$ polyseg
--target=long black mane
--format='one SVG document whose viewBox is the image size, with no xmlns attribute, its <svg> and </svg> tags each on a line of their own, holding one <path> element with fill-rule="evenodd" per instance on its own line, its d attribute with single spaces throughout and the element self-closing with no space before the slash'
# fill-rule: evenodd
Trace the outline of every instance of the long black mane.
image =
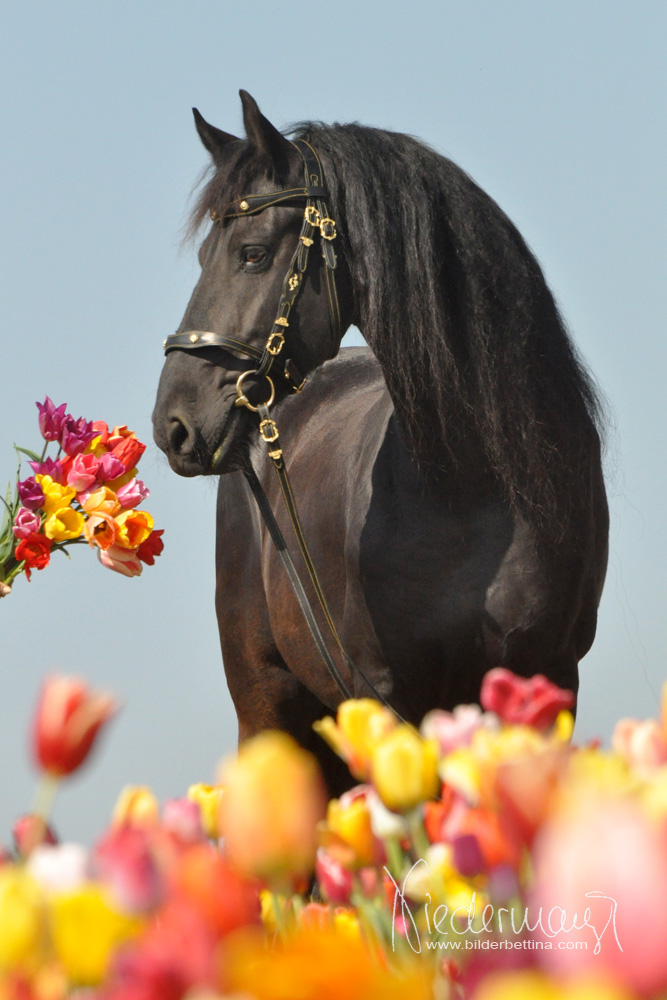
<svg viewBox="0 0 667 1000">
<path fill-rule="evenodd" d="M 588 472 L 601 421 L 601 406 L 595 386 L 579 360 L 536 259 L 512 223 L 493 200 L 456 165 L 411 136 L 353 124 L 328 126 L 320 123 L 302 123 L 290 133 L 308 139 L 322 156 L 332 212 L 338 223 L 341 249 L 348 263 L 358 305 L 360 328 L 380 363 L 410 448 L 425 468 L 436 475 L 442 466 L 465 462 L 460 442 L 473 439 L 482 449 L 509 502 L 556 540 L 589 494 Z M 239 143 L 235 157 L 206 184 L 193 214 L 193 225 L 200 223 L 210 207 L 240 195 L 251 180 L 252 162 L 247 143 Z"/>
</svg>

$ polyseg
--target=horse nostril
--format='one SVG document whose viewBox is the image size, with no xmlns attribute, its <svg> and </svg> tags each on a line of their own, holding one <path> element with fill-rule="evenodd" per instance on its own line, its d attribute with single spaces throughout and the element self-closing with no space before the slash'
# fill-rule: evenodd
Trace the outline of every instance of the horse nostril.
<svg viewBox="0 0 667 1000">
<path fill-rule="evenodd" d="M 188 441 L 191 437 L 191 433 L 189 428 L 182 420 L 177 417 L 172 417 L 169 422 L 168 437 L 170 446 L 174 454 L 180 454 L 188 450 L 185 446 Z"/>
</svg>

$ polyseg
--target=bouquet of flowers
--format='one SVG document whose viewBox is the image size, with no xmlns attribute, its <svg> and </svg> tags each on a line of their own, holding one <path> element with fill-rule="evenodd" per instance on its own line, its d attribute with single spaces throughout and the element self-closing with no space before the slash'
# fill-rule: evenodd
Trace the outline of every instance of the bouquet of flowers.
<svg viewBox="0 0 667 1000">
<path fill-rule="evenodd" d="M 70 545 L 86 543 L 95 548 L 102 564 L 126 576 L 136 576 L 142 572 L 143 563 L 151 565 L 163 549 L 162 530 L 155 530 L 152 516 L 137 507 L 150 494 L 142 480 L 137 477 L 137 464 L 146 447 L 127 426 L 108 427 L 104 421 L 90 422 L 83 418 L 75 419 L 66 411 L 66 403 L 56 407 L 47 395 L 43 404 L 37 403 L 40 430 L 45 443 L 41 454 L 16 446 L 19 464 L 15 488 L 10 486 L 4 499 L 4 516 L 0 532 L 0 597 L 10 593 L 12 579 L 23 572 L 29 580 L 32 570 L 41 570 L 48 565 L 53 551 L 66 551 Z M 21 458 L 24 454 L 28 459 L 34 475 L 20 479 Z M 47 456 L 50 443 L 58 446 L 55 456 Z"/>
</svg>

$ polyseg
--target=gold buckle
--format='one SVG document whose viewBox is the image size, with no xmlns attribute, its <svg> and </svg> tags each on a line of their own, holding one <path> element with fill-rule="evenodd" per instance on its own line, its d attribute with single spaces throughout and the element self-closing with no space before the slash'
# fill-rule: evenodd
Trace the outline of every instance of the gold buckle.
<svg viewBox="0 0 667 1000">
<path fill-rule="evenodd" d="M 245 406 L 250 410 L 254 412 L 258 412 L 258 407 L 251 404 L 243 392 L 242 387 L 243 380 L 248 376 L 257 374 L 257 370 L 248 370 L 240 374 L 236 383 L 236 389 L 237 397 L 234 404 L 236 406 Z M 265 376 L 271 388 L 270 397 L 264 404 L 267 408 L 271 406 L 275 398 L 275 388 L 272 380 L 267 374 Z"/>
<path fill-rule="evenodd" d="M 274 356 L 278 355 L 281 351 L 285 341 L 285 339 L 282 333 L 278 331 L 274 331 L 270 335 L 267 341 L 265 348 L 268 353 Z"/>
<path fill-rule="evenodd" d="M 330 241 L 336 238 L 336 224 L 334 220 L 328 217 L 320 218 L 319 224 L 320 232 L 322 238 Z"/>
<path fill-rule="evenodd" d="M 319 227 L 321 220 L 320 214 L 316 207 L 312 205 L 307 205 L 304 212 L 304 217 L 313 228 Z"/>
<path fill-rule="evenodd" d="M 270 418 L 266 418 L 261 421 L 259 425 L 259 432 L 264 441 L 268 443 L 273 443 L 278 439 L 279 435 L 278 429 L 274 421 Z"/>
</svg>

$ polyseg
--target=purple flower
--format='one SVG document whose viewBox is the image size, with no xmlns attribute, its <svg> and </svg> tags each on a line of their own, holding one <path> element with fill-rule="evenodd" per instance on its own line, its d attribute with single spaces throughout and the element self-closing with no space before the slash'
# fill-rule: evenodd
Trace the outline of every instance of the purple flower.
<svg viewBox="0 0 667 1000">
<path fill-rule="evenodd" d="M 101 459 L 97 475 L 98 480 L 102 483 L 112 481 L 125 473 L 126 469 L 122 462 L 111 453 L 104 453 Z"/>
<path fill-rule="evenodd" d="M 42 487 L 36 482 L 34 477 L 30 477 L 19 483 L 17 487 L 19 497 L 24 507 L 34 511 L 43 506 L 45 499 Z"/>
<path fill-rule="evenodd" d="M 83 418 L 76 420 L 67 414 L 63 422 L 61 434 L 59 440 L 63 449 L 68 456 L 73 457 L 83 452 L 85 448 L 93 438 L 97 436 L 97 432 L 93 428 L 92 423 L 87 421 Z"/>
<path fill-rule="evenodd" d="M 67 404 L 62 404 L 56 408 L 50 397 L 46 396 L 43 404 L 36 402 L 39 413 L 39 426 L 43 437 L 48 441 L 59 440 L 64 421 L 67 419 L 65 412 Z"/>
<path fill-rule="evenodd" d="M 41 517 L 32 510 L 26 507 L 21 507 L 16 514 L 12 530 L 16 538 L 26 538 L 33 532 L 38 532 L 41 525 Z"/>
<path fill-rule="evenodd" d="M 147 497 L 150 492 L 141 479 L 134 478 L 126 484 L 118 489 L 116 492 L 118 499 L 124 509 L 131 509 L 135 507 Z"/>
<path fill-rule="evenodd" d="M 41 462 L 31 461 L 28 463 L 31 467 L 35 475 L 49 475 L 53 481 L 60 484 L 64 484 L 64 478 L 62 465 L 60 461 L 48 458 Z"/>
</svg>

